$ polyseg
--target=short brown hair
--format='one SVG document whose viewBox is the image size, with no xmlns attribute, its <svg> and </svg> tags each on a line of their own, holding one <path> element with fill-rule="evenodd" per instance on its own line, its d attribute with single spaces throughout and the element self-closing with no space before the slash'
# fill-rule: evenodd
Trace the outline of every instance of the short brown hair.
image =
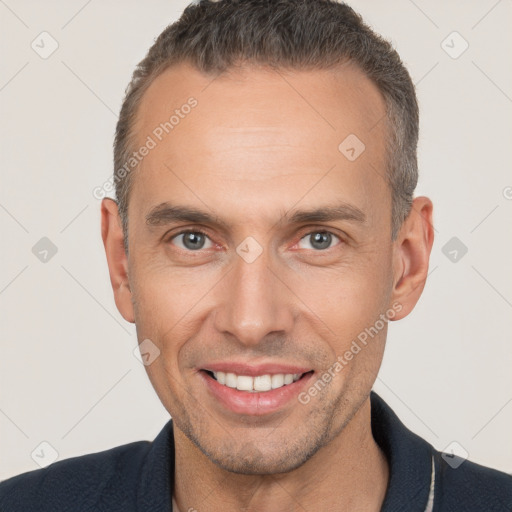
<svg viewBox="0 0 512 512">
<path fill-rule="evenodd" d="M 392 239 L 396 238 L 400 227 L 409 213 L 418 177 L 417 160 L 417 146 L 419 126 L 418 106 L 413 82 L 398 54 L 389 43 L 370 29 L 356 12 L 346 4 L 331 0 L 202 0 L 189 4 L 178 21 L 168 26 L 158 37 L 143 60 L 137 65 L 126 91 L 116 129 L 114 148 L 114 170 L 123 168 L 133 152 L 134 126 L 138 108 L 144 93 L 155 78 L 172 65 L 186 61 L 205 73 L 220 74 L 244 62 L 267 65 L 271 67 L 303 70 L 326 69 L 347 61 L 354 62 L 378 87 L 385 101 L 388 137 L 386 178 L 392 193 Z M 126 251 L 128 227 L 127 210 L 133 172 L 124 173 L 122 180 L 114 173 L 116 193 L 124 234 Z"/>
</svg>

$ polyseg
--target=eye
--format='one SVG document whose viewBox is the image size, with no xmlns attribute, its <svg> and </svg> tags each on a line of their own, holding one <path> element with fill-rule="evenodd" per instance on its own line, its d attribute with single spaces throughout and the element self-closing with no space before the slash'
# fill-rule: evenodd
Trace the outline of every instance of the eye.
<svg viewBox="0 0 512 512">
<path fill-rule="evenodd" d="M 299 241 L 299 248 L 305 249 L 324 250 L 330 248 L 333 241 L 336 240 L 340 241 L 339 237 L 329 232 L 325 231 L 315 231 L 309 233 Z"/>
<path fill-rule="evenodd" d="M 212 247 L 213 245 L 211 241 L 206 234 L 199 231 L 186 231 L 178 234 L 174 236 L 169 240 L 182 249 L 190 251 L 196 251 L 202 249 L 207 249 Z"/>
</svg>

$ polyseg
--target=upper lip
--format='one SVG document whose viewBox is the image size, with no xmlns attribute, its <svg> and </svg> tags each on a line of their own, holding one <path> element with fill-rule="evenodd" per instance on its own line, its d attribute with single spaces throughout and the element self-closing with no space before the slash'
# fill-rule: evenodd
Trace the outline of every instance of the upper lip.
<svg viewBox="0 0 512 512">
<path fill-rule="evenodd" d="M 234 373 L 238 375 L 250 376 L 254 377 L 269 374 L 302 374 L 313 370 L 307 367 L 295 365 L 272 362 L 257 364 L 250 364 L 242 362 L 233 362 L 225 362 L 209 363 L 199 369 L 217 372 Z"/>
</svg>

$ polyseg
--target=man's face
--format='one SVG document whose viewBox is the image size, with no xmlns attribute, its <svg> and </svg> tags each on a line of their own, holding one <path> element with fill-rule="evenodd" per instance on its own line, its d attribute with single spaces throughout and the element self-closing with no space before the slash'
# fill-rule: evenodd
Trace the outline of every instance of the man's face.
<svg viewBox="0 0 512 512">
<path fill-rule="evenodd" d="M 150 339 L 161 353 L 147 368 L 153 386 L 179 429 L 219 466 L 232 471 L 247 473 L 278 473 L 298 467 L 337 435 L 365 401 L 379 371 L 387 328 L 383 326 L 340 371 L 332 371 L 336 359 L 350 349 L 353 341 L 391 308 L 393 285 L 393 245 L 391 239 L 391 193 L 385 181 L 385 105 L 376 87 L 353 65 L 344 65 L 336 71 L 287 72 L 250 68 L 211 78 L 184 64 L 171 68 L 155 80 L 144 95 L 136 126 L 139 148 L 150 134 L 157 141 L 136 172 L 129 204 L 129 280 L 139 341 Z M 153 131 L 192 96 L 199 103 L 159 142 Z M 274 384 L 277 389 L 253 393 L 232 388 L 215 380 L 213 372 L 233 373 L 227 384 L 243 386 L 254 381 L 235 376 L 271 375 L 257 380 L 263 387 Z M 162 213 L 164 207 L 199 210 L 206 215 L 200 219 Z M 338 217 L 296 215 L 296 213 L 338 208 Z M 331 379 L 315 393 L 307 392 L 331 368 Z M 279 374 L 304 374 L 298 381 L 279 387 L 286 381 Z M 354 134 L 366 147 L 355 144 Z"/>
</svg>

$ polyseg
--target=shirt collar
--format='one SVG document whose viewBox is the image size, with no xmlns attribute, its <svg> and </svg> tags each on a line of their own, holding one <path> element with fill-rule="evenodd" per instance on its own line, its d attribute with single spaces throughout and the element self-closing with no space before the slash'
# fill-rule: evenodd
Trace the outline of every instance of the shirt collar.
<svg viewBox="0 0 512 512">
<path fill-rule="evenodd" d="M 425 512 L 428 503 L 432 478 L 432 467 L 433 449 L 427 442 L 406 428 L 389 406 L 375 393 L 375 392 L 371 392 L 371 411 L 372 431 L 374 438 L 381 448 L 388 459 L 389 469 L 389 479 L 388 486 L 381 512 L 397 512 L 401 511 L 414 512 Z"/>
<path fill-rule="evenodd" d="M 171 505 L 171 500 L 174 483 L 174 466 L 175 458 L 173 428 L 173 423 L 171 418 L 167 423 L 152 443 L 151 447 L 142 468 L 139 478 L 137 496 L 137 508 L 139 512 L 151 511 L 152 512 L 169 512 L 172 510 Z"/>
<path fill-rule="evenodd" d="M 371 405 L 372 434 L 387 458 L 389 466 L 389 482 L 381 512 L 425 512 L 429 498 L 431 499 L 432 464 L 433 449 L 428 443 L 406 428 L 387 404 L 373 390 L 370 395 Z M 170 420 L 154 440 L 140 474 L 137 501 L 139 511 L 170 512 L 174 478 L 174 465 L 175 457 L 172 419 Z"/>
</svg>

